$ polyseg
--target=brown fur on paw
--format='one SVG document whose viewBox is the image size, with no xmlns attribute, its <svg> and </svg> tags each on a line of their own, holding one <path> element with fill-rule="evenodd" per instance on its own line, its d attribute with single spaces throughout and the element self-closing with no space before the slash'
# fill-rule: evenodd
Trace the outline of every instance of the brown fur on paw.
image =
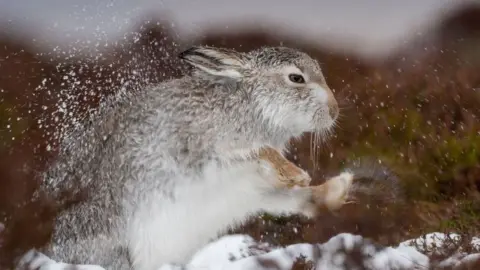
<svg viewBox="0 0 480 270">
<path fill-rule="evenodd" d="M 285 158 L 281 153 L 276 150 L 272 148 L 262 148 L 259 153 L 259 158 L 268 162 L 273 166 L 277 174 L 278 178 L 278 186 L 291 188 L 295 186 L 304 187 L 309 186 L 311 179 L 307 172 L 306 172 Z"/>
</svg>

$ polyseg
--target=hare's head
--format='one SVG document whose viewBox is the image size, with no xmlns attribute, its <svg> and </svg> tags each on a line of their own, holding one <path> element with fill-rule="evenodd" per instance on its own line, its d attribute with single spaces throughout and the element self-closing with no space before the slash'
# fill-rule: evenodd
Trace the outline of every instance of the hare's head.
<svg viewBox="0 0 480 270">
<path fill-rule="evenodd" d="M 307 54 L 290 48 L 282 47 L 267 47 L 246 53 L 238 52 L 231 50 L 208 47 L 193 47 L 180 54 L 181 58 L 197 68 L 197 73 L 227 81 L 232 80 L 237 81 L 238 89 L 247 93 L 255 110 L 263 122 L 277 129 L 285 130 L 293 136 L 297 136 L 305 132 L 323 132 L 330 129 L 334 125 L 339 113 L 339 108 L 331 90 L 327 84 L 318 63 Z"/>
</svg>

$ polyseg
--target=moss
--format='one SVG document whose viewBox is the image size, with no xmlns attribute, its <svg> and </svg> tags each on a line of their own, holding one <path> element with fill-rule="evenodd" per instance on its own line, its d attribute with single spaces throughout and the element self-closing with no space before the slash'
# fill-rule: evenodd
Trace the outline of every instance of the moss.
<svg viewBox="0 0 480 270">
<path fill-rule="evenodd" d="M 461 201 L 456 202 L 457 207 L 452 215 L 440 221 L 440 223 L 437 228 L 432 228 L 433 230 L 442 231 L 458 232 L 476 235 L 480 227 L 480 201 L 478 200 L 465 199 Z"/>
<path fill-rule="evenodd" d="M 431 125 L 429 120 L 417 110 L 407 110 L 400 114 L 395 110 L 381 110 L 377 116 L 380 121 L 385 123 L 381 129 L 367 130 L 356 139 L 363 142 L 352 146 L 348 159 L 355 159 L 366 156 L 375 157 L 385 163 L 396 171 L 402 179 L 408 195 L 413 199 L 419 199 L 436 200 L 445 193 L 442 188 L 443 185 L 453 182 L 458 176 L 458 172 L 480 163 L 480 137 L 474 130 L 460 134 L 453 132 L 441 132 L 442 127 Z M 434 134 L 442 134 L 437 136 Z"/>
</svg>

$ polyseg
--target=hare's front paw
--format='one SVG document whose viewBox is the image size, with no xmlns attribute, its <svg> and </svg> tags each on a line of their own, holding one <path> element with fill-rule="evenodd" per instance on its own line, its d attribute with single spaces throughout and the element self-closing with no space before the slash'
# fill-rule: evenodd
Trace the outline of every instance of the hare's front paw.
<svg viewBox="0 0 480 270">
<path fill-rule="evenodd" d="M 310 175 L 307 172 L 300 168 L 292 164 L 287 164 L 289 165 L 285 167 L 285 170 L 280 170 L 276 173 L 278 173 L 279 180 L 279 184 L 284 186 L 287 187 L 306 187 L 310 185 L 311 179 Z"/>
<path fill-rule="evenodd" d="M 307 172 L 291 163 L 284 163 L 282 167 L 280 167 L 276 164 L 265 160 L 258 160 L 260 175 L 274 186 L 280 188 L 307 187 L 308 187 L 311 181 L 311 177 Z"/>
<path fill-rule="evenodd" d="M 259 153 L 259 159 L 260 163 L 269 168 L 269 173 L 275 177 L 274 183 L 276 187 L 285 187 L 289 188 L 296 187 L 305 187 L 310 185 L 311 179 L 308 173 L 294 164 L 288 160 L 278 151 L 272 148 L 262 148 Z"/>
<path fill-rule="evenodd" d="M 329 179 L 323 184 L 318 186 L 312 187 L 313 199 L 318 206 L 324 207 L 331 211 L 337 210 L 347 203 L 348 194 L 353 182 L 354 177 L 353 173 L 345 172 L 339 175 Z"/>
</svg>

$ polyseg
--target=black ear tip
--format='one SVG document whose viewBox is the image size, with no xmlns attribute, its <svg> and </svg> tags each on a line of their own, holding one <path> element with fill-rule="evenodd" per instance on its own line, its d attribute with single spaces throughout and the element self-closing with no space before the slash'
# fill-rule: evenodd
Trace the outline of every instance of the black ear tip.
<svg viewBox="0 0 480 270">
<path fill-rule="evenodd" d="M 185 59 L 185 58 L 188 53 L 189 48 L 188 50 L 187 48 L 187 50 L 183 51 L 178 54 L 178 57 L 181 59 Z"/>
<path fill-rule="evenodd" d="M 195 52 L 197 51 L 197 47 L 193 46 L 194 47 L 191 47 L 179 53 L 178 56 L 180 59 L 184 59 L 189 55 L 196 54 Z"/>
</svg>

